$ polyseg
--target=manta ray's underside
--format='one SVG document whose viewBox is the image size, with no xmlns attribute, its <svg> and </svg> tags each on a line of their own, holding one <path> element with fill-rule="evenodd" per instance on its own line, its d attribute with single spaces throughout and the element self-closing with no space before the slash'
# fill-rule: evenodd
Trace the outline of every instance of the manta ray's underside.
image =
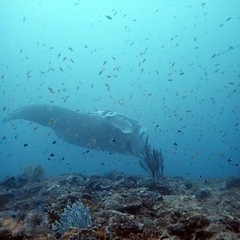
<svg viewBox="0 0 240 240">
<path fill-rule="evenodd" d="M 117 113 L 109 111 L 100 111 L 92 113 L 79 113 L 60 107 L 48 105 L 31 105 L 19 109 L 7 116 L 2 122 L 6 122 L 17 119 L 21 119 L 34 122 L 44 126 L 49 127 L 64 141 L 81 147 L 112 152 L 113 153 L 128 154 L 132 154 L 140 150 L 143 145 L 142 137 L 146 129 L 139 121 Z"/>
</svg>

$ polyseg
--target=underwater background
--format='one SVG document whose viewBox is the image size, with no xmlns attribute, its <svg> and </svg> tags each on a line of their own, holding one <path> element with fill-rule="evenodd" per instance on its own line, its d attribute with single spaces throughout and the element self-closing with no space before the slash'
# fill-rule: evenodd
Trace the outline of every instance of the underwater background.
<svg viewBox="0 0 240 240">
<path fill-rule="evenodd" d="M 0 5 L 0 97 L 1 121 L 14 110 L 26 105 L 37 104 L 51 104 L 84 112 L 93 112 L 97 110 L 112 110 L 139 120 L 147 126 L 147 133 L 151 146 L 162 151 L 164 158 L 164 175 L 196 179 L 223 178 L 240 175 L 240 13 L 240 0 L 211 0 L 207 1 L 165 0 L 138 1 L 116 0 L 95 1 L 91 0 L 41 1 L 13 1 L 1 0 Z M 107 153 L 84 149 L 64 142 L 57 137 L 51 129 L 25 121 L 18 120 L 0 124 L 0 181 L 8 175 L 14 176 L 22 174 L 24 167 L 29 164 L 41 164 L 44 168 L 47 176 L 75 172 L 87 174 L 98 173 L 102 174 L 112 171 L 119 171 L 128 174 L 149 176 L 139 165 L 139 160 L 135 157 Z"/>
</svg>

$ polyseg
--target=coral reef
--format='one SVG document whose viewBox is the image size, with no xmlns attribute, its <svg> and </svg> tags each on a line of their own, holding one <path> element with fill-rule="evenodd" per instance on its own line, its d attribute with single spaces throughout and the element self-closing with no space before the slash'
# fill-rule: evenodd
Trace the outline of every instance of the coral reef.
<svg viewBox="0 0 240 240">
<path fill-rule="evenodd" d="M 229 188 L 230 179 L 224 180 L 192 181 L 174 177 L 164 177 L 156 180 L 133 176 L 127 176 L 118 172 L 112 172 L 102 176 L 96 174 L 89 176 L 84 176 L 80 174 L 64 175 L 32 182 L 16 183 L 22 179 L 16 177 L 13 185 L 10 181 L 3 181 L 0 185 L 0 239 L 85 239 L 115 240 L 122 239 L 146 240 L 151 239 L 165 239 L 184 240 L 197 239 L 206 240 L 229 239 L 240 239 L 240 205 L 239 201 L 240 195 L 239 185 L 235 184 Z M 82 220 L 83 216 L 87 216 L 83 224 Z M 61 223 L 62 229 L 57 223 Z"/>
</svg>

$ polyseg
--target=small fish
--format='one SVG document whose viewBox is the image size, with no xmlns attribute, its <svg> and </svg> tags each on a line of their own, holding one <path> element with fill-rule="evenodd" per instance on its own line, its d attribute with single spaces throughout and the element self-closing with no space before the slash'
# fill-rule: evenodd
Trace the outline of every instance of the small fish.
<svg viewBox="0 0 240 240">
<path fill-rule="evenodd" d="M 55 156 L 52 152 L 51 154 L 50 152 L 49 157 L 54 157 Z"/>
<path fill-rule="evenodd" d="M 184 71 L 183 73 L 181 69 L 180 71 L 180 75 L 184 75 Z"/>
<path fill-rule="evenodd" d="M 48 87 L 49 92 L 53 94 L 55 93 L 53 89 L 50 87 Z"/>
<path fill-rule="evenodd" d="M 71 47 L 67 48 L 71 51 L 73 51 L 73 49 Z"/>
<path fill-rule="evenodd" d="M 56 144 L 58 142 L 54 140 L 52 143 L 52 144 Z"/>
<path fill-rule="evenodd" d="M 82 152 L 82 154 L 86 154 L 89 153 L 90 150 L 85 150 L 87 151 Z"/>
<path fill-rule="evenodd" d="M 101 71 L 100 69 L 99 75 L 101 75 L 102 74 L 104 69 L 102 69 Z"/>
<path fill-rule="evenodd" d="M 107 17 L 108 19 L 112 20 L 112 17 L 108 15 L 106 15 L 106 19 Z"/>
<path fill-rule="evenodd" d="M 112 138 L 111 139 L 112 142 L 116 142 L 116 139 Z"/>
<path fill-rule="evenodd" d="M 65 99 L 64 98 L 64 103 L 67 101 L 68 97 L 67 95 Z"/>
<path fill-rule="evenodd" d="M 111 89 L 109 84 L 107 83 L 105 83 L 106 88 L 107 86 L 107 91 L 110 91 Z"/>
<path fill-rule="evenodd" d="M 60 67 L 59 66 L 60 71 L 64 72 L 62 68 Z"/>
<path fill-rule="evenodd" d="M 25 143 L 24 142 L 23 147 L 27 147 L 28 145 L 29 144 Z"/>
</svg>

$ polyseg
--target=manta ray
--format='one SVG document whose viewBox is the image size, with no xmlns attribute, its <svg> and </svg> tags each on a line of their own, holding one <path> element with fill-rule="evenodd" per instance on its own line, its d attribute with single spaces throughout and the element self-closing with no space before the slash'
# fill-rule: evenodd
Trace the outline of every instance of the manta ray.
<svg viewBox="0 0 240 240">
<path fill-rule="evenodd" d="M 13 120 L 20 119 L 34 122 L 43 126 L 51 128 L 59 138 L 68 143 L 76 145 L 81 147 L 103 151 L 107 151 L 113 153 L 126 154 L 128 155 L 133 154 L 138 151 L 143 147 L 143 140 L 142 138 L 147 128 L 140 122 L 132 118 L 117 113 L 112 111 L 99 111 L 90 113 L 76 112 L 58 106 L 46 105 L 30 105 L 21 108 L 9 114 L 3 121 L 5 123 Z"/>
</svg>

